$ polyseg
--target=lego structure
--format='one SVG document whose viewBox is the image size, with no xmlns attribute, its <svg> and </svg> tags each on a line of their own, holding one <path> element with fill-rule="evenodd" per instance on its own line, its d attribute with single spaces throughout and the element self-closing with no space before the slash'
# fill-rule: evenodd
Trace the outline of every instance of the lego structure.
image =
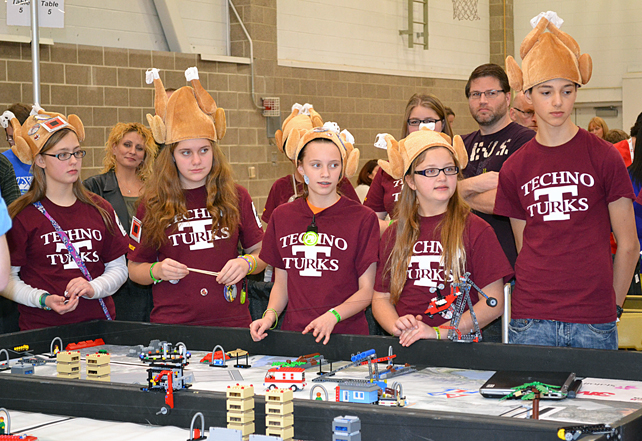
<svg viewBox="0 0 642 441">
<path fill-rule="evenodd" d="M 189 388 L 194 380 L 193 374 L 185 374 L 184 369 L 189 363 L 188 361 L 191 355 L 187 350 L 184 344 L 178 344 L 174 346 L 170 343 L 166 342 L 162 342 L 159 349 L 151 350 L 146 353 L 141 353 L 139 357 L 142 362 L 151 366 L 147 369 L 148 375 L 148 390 L 168 390 L 170 386 L 174 390 Z M 171 375 L 166 375 L 164 371 L 170 371 Z"/>
<path fill-rule="evenodd" d="M 97 381 L 110 381 L 110 354 L 106 353 L 97 353 L 93 354 L 87 354 L 86 359 L 87 379 Z"/>
<path fill-rule="evenodd" d="M 254 418 L 254 386 L 243 386 L 238 384 L 234 386 L 228 386 L 226 393 L 227 417 L 227 428 L 240 431 L 242 436 L 243 441 L 248 441 L 250 434 L 254 433 L 255 429 Z"/>
<path fill-rule="evenodd" d="M 57 354 L 56 358 L 57 362 L 57 376 L 63 378 L 67 378 L 80 379 L 80 351 L 62 351 Z"/>
<path fill-rule="evenodd" d="M 290 388 L 292 391 L 296 391 L 304 389 L 307 383 L 305 381 L 305 369 L 301 367 L 282 367 L 280 366 L 269 369 L 264 380 L 264 386 L 269 389 L 284 387 Z"/>
<path fill-rule="evenodd" d="M 279 437 L 285 441 L 291 441 L 294 435 L 293 398 L 293 392 L 289 389 L 277 389 L 267 391 L 265 397 L 266 431 L 267 436 Z"/>
<path fill-rule="evenodd" d="M 350 416 L 346 415 L 346 416 L 334 418 L 332 425 L 333 436 L 332 437 L 332 441 L 361 441 L 361 423 L 359 418 L 355 416 Z"/>
</svg>

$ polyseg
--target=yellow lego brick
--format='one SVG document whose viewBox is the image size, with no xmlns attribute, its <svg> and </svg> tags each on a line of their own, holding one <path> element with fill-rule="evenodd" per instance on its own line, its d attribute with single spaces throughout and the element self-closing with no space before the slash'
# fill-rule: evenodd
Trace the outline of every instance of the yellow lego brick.
<svg viewBox="0 0 642 441">
<path fill-rule="evenodd" d="M 266 402 L 265 404 L 266 414 L 273 415 L 284 415 L 293 413 L 293 401 L 283 403 L 279 402 Z"/>
<path fill-rule="evenodd" d="M 294 420 L 293 414 L 289 414 L 284 416 L 268 415 L 266 417 L 266 427 L 284 428 L 289 426 L 293 426 Z"/>
<path fill-rule="evenodd" d="M 109 374 L 101 376 L 97 376 L 88 374 L 86 378 L 87 380 L 96 381 L 110 382 L 110 376 Z"/>
<path fill-rule="evenodd" d="M 245 399 L 250 398 L 254 396 L 254 386 L 246 386 L 238 384 L 234 386 L 228 386 L 226 392 L 226 397 L 229 399 Z"/>
<path fill-rule="evenodd" d="M 59 372 L 58 371 L 57 376 L 61 378 L 74 379 L 80 379 L 80 372 L 79 370 L 76 372 L 71 373 L 63 372 Z"/>
<path fill-rule="evenodd" d="M 227 400 L 226 407 L 228 411 L 243 411 L 250 410 L 254 409 L 255 404 L 254 402 L 254 398 L 250 398 L 243 400 Z"/>
<path fill-rule="evenodd" d="M 255 418 L 254 410 L 249 410 L 242 412 L 235 412 L 231 411 L 227 413 L 227 422 L 230 423 L 244 424 L 246 423 L 253 422 Z"/>
<path fill-rule="evenodd" d="M 73 363 L 80 362 L 80 352 L 78 351 L 62 351 L 57 354 L 57 362 L 60 363 Z"/>
<path fill-rule="evenodd" d="M 294 430 L 293 426 L 283 428 L 269 427 L 266 428 L 266 436 L 275 436 L 280 437 L 284 440 L 293 438 L 294 434 Z"/>
<path fill-rule="evenodd" d="M 105 354 L 97 353 L 95 354 L 91 354 L 87 355 L 86 360 L 87 364 L 90 365 L 97 365 L 101 366 L 102 365 L 109 364 L 110 362 L 110 354 Z"/>
<path fill-rule="evenodd" d="M 87 375 L 98 376 L 102 376 L 111 374 L 110 373 L 110 366 L 111 365 L 108 364 L 104 365 L 88 365 L 87 368 Z"/>
<path fill-rule="evenodd" d="M 228 429 L 232 429 L 241 431 L 243 437 L 244 436 L 249 436 L 249 435 L 254 433 L 255 429 L 255 427 L 254 422 L 251 422 L 243 424 L 233 423 L 228 423 L 227 426 Z"/>
<path fill-rule="evenodd" d="M 76 373 L 80 374 L 80 365 L 79 363 L 75 364 L 58 364 L 57 367 L 57 372 L 60 373 L 65 373 L 67 374 L 72 373 Z"/>
<path fill-rule="evenodd" d="M 293 400 L 293 394 L 292 390 L 288 389 L 284 389 L 276 388 L 266 392 L 266 402 L 287 402 Z"/>
</svg>

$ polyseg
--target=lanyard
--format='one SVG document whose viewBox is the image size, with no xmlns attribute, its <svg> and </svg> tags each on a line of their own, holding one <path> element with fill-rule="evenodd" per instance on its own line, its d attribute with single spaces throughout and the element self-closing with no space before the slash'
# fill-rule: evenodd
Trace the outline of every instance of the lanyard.
<svg viewBox="0 0 642 441">
<path fill-rule="evenodd" d="M 50 221 L 56 232 L 57 232 L 68 251 L 87 280 L 91 281 L 92 278 L 84 263 L 78 254 L 78 253 L 66 234 L 54 219 L 53 219 L 40 202 L 35 202 L 33 205 Z M 107 319 L 108 320 L 112 320 L 108 310 L 102 298 L 99 299 L 99 302 Z"/>
</svg>

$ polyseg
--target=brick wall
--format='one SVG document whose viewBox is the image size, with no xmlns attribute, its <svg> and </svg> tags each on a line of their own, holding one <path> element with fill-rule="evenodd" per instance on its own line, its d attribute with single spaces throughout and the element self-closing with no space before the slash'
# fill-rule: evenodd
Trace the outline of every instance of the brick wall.
<svg viewBox="0 0 642 441">
<path fill-rule="evenodd" d="M 514 37 L 513 12 L 513 0 L 489 0 L 490 22 L 490 62 L 495 63 L 503 67 L 505 63 L 505 58 L 509 55 L 515 56 L 514 52 L 515 48 Z"/>
<path fill-rule="evenodd" d="M 220 145 L 232 164 L 238 182 L 249 190 L 260 213 L 273 181 L 292 171 L 292 166 L 266 136 L 265 120 L 252 102 L 250 90 L 250 65 L 203 61 L 195 54 L 132 50 L 63 44 L 49 46 L 41 46 L 41 103 L 45 109 L 67 114 L 76 113 L 83 121 L 88 135 L 83 145 L 89 151 L 83 162 L 83 179 L 101 170 L 104 144 L 111 127 L 118 121 L 137 121 L 146 124 L 145 113 L 153 113 L 153 87 L 144 83 L 145 70 L 150 67 L 160 68 L 164 86 L 177 88 L 186 85 L 184 71 L 187 67 L 198 66 L 202 83 L 227 114 L 228 132 Z M 369 74 L 278 66 L 276 36 L 276 0 L 237 0 L 235 4 L 254 42 L 256 97 L 276 96 L 281 98 L 282 118 L 286 117 L 293 102 L 312 103 L 326 121 L 334 121 L 353 132 L 364 163 L 367 159 L 384 157 L 386 153 L 371 146 L 377 133 L 388 132 L 398 138 L 406 102 L 414 92 L 434 93 L 457 114 L 454 131 L 463 135 L 477 128 L 470 115 L 463 91 L 464 81 Z M 5 107 L 14 102 L 32 103 L 31 64 L 31 50 L 28 44 L 1 42 L 0 47 L 0 106 Z M 232 18 L 232 56 L 249 56 L 249 48 L 239 27 Z M 256 179 L 248 179 L 249 166 L 256 166 Z"/>
</svg>

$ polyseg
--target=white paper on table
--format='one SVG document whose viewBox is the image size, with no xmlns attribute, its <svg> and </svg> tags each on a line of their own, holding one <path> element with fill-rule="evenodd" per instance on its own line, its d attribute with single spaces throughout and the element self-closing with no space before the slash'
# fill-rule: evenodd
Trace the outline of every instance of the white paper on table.
<svg viewBox="0 0 642 441">
<path fill-rule="evenodd" d="M 582 380 L 582 389 L 577 393 L 577 398 L 587 398 L 601 400 L 635 402 L 642 402 L 642 382 L 635 381 L 595 378 L 588 377 Z"/>
</svg>

